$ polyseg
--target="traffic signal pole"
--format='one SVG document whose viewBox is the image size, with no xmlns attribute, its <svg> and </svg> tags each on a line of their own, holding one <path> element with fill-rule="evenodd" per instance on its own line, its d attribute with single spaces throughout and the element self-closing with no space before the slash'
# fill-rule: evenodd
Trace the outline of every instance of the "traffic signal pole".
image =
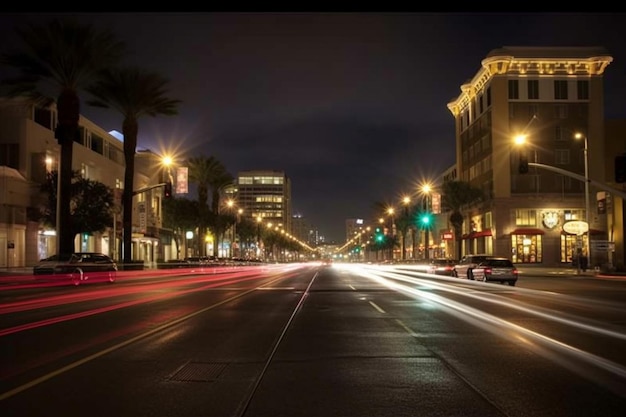
<svg viewBox="0 0 626 417">
<path fill-rule="evenodd" d="M 156 188 L 162 187 L 166 188 L 169 186 L 171 189 L 171 182 L 167 182 L 165 183 L 161 183 L 147 187 L 137 190 L 133 191 L 132 195 L 134 196 Z"/>
</svg>

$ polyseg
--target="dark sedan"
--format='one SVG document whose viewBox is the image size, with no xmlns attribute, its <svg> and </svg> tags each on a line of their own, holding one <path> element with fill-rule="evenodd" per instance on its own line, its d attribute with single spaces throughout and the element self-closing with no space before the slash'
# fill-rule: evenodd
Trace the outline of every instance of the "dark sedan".
<svg viewBox="0 0 626 417">
<path fill-rule="evenodd" d="M 499 282 L 502 284 L 507 283 L 511 286 L 515 286 L 518 278 L 518 271 L 514 264 L 508 258 L 497 258 L 491 257 L 480 263 L 473 270 L 473 276 L 476 281 L 491 282 Z"/>
<path fill-rule="evenodd" d="M 102 281 L 115 282 L 118 269 L 116 262 L 111 258 L 105 254 L 92 252 L 79 252 L 79 253 L 55 255 L 41 260 L 38 264 L 33 267 L 33 274 L 37 276 L 41 279 L 68 280 L 76 286 L 87 280 L 94 281 Z"/>
</svg>

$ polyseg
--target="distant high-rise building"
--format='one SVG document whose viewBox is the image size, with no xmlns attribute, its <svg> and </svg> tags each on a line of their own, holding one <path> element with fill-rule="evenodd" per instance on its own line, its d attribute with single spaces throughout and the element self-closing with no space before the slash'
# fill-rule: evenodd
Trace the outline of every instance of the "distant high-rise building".
<svg viewBox="0 0 626 417">
<path fill-rule="evenodd" d="M 242 215 L 254 221 L 260 216 L 264 222 L 270 222 L 282 228 L 288 233 L 292 233 L 291 181 L 283 171 L 266 170 L 239 171 L 237 178 L 236 202 L 238 206 L 243 210 Z"/>
<path fill-rule="evenodd" d="M 309 246 L 314 247 L 319 244 L 319 236 L 318 231 L 303 215 L 298 213 L 293 215 L 292 220 L 292 233 L 299 241 L 307 243 Z"/>
</svg>

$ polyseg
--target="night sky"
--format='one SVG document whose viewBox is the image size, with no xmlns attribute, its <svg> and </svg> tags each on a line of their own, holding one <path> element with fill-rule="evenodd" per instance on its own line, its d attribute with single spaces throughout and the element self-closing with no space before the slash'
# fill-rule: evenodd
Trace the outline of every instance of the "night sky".
<svg viewBox="0 0 626 417">
<path fill-rule="evenodd" d="M 489 51 L 506 46 L 605 46 L 614 59 L 605 72 L 606 118 L 626 118 L 626 13 L 292 13 L 157 13 L 70 14 L 98 27 L 109 27 L 130 48 L 125 63 L 156 71 L 171 80 L 169 97 L 182 100 L 178 115 L 140 118 L 138 149 L 150 149 L 158 153 L 177 152 L 180 158 L 202 154 L 219 158 L 234 177 L 242 170 L 283 170 L 292 181 L 293 212 L 302 214 L 329 240 L 344 241 L 346 218 L 371 218 L 375 201 L 398 206 L 404 193 L 417 193 L 419 183 L 435 178 L 454 163 L 454 120 L 446 104 L 460 95 L 460 86 L 475 75 Z M 0 14 L 1 50 L 16 45 L 12 27 L 27 20 L 41 22 L 60 14 Z M 106 130 L 121 130 L 121 117 L 115 111 L 91 108 L 83 103 L 81 113 Z"/>
</svg>

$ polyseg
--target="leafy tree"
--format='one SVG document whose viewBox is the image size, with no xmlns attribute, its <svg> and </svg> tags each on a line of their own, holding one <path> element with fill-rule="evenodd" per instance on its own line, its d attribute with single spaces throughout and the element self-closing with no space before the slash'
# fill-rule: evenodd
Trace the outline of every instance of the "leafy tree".
<svg viewBox="0 0 626 417">
<path fill-rule="evenodd" d="M 241 249 L 245 248 L 249 249 L 252 245 L 253 242 L 256 242 L 257 231 L 257 227 L 256 222 L 251 221 L 250 219 L 244 218 L 237 225 L 237 234 L 241 243 Z M 243 255 L 244 251 L 243 253 L 240 249 L 240 253 Z"/>
<path fill-rule="evenodd" d="M 143 116 L 176 115 L 179 100 L 167 98 L 167 86 L 170 81 L 156 73 L 133 67 L 130 68 L 112 68 L 103 73 L 95 84 L 88 86 L 87 91 L 95 98 L 88 101 L 90 105 L 105 108 L 112 108 L 118 111 L 124 117 L 122 129 L 124 140 L 125 172 L 122 200 L 123 208 L 123 263 L 129 263 L 132 259 L 132 209 L 134 182 L 135 158 L 139 126 L 138 119 Z"/>
<path fill-rule="evenodd" d="M 0 59 L 0 63 L 15 68 L 19 74 L 3 81 L 2 85 L 8 86 L 7 96 L 12 97 L 26 97 L 38 106 L 48 107 L 56 102 L 58 114 L 58 124 L 55 135 L 61 148 L 60 165 L 60 191 L 59 196 L 60 222 L 63 227 L 58 227 L 57 248 L 58 253 L 70 253 L 74 251 L 74 232 L 78 227 L 71 223 L 77 218 L 71 215 L 71 201 L 73 144 L 79 133 L 80 102 L 79 91 L 85 89 L 98 77 L 102 70 L 118 63 L 125 50 L 124 44 L 118 41 L 109 30 L 96 30 L 90 25 L 84 25 L 70 20 L 64 21 L 54 19 L 44 25 L 29 24 L 16 30 L 23 43 L 23 50 L 5 52 Z"/>
<path fill-rule="evenodd" d="M 472 186 L 467 182 L 455 180 L 456 181 L 447 181 L 443 183 L 442 190 L 442 207 L 445 212 L 450 212 L 449 220 L 454 229 L 455 239 L 455 255 L 457 259 L 461 259 L 461 247 L 463 216 L 461 210 L 465 207 L 478 203 L 484 200 L 484 194 L 481 189 Z"/>
<path fill-rule="evenodd" d="M 177 259 L 182 259 L 180 252 L 181 244 L 185 231 L 195 229 L 199 215 L 198 202 L 189 199 L 172 197 L 168 199 L 163 200 L 163 223 L 165 227 L 172 229 L 175 242 L 178 249 Z"/>
<path fill-rule="evenodd" d="M 114 201 L 113 190 L 102 183 L 81 177 L 78 171 L 72 171 L 71 208 L 69 215 L 71 219 L 70 226 L 67 230 L 72 238 L 81 233 L 93 233 L 106 231 L 113 223 Z M 40 207 L 40 221 L 47 226 L 55 227 L 57 216 L 57 194 L 58 172 L 53 170 L 47 174 L 46 181 L 40 186 L 40 190 L 47 196 L 47 205 Z"/>
</svg>

